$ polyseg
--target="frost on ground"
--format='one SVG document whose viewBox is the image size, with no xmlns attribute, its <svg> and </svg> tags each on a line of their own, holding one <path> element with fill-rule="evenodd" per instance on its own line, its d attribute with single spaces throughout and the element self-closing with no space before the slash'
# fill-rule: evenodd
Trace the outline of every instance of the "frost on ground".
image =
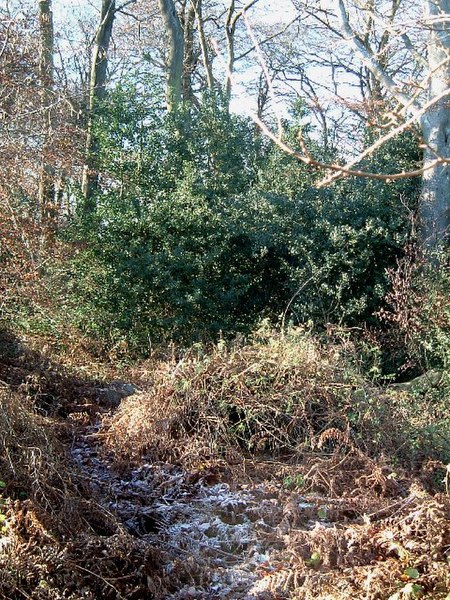
<svg viewBox="0 0 450 600">
<path fill-rule="evenodd" d="M 4 368 L 2 378 L 15 384 L 15 389 L 0 389 L 0 463 L 2 536 L 0 542 L 0 600 L 194 600 L 280 600 L 412 600 L 416 598 L 448 600 L 450 589 L 450 473 L 444 450 L 448 445 L 445 404 L 429 410 L 436 397 L 419 398 L 402 391 L 374 389 L 352 375 L 351 384 L 344 378 L 340 354 L 296 338 L 292 344 L 284 336 L 224 352 L 218 350 L 206 358 L 189 352 L 181 363 L 172 361 L 131 375 L 146 392 L 128 398 L 131 386 L 115 383 L 113 396 L 95 382 L 75 379 L 40 364 L 32 374 L 17 363 Z M 348 413 L 360 410 L 357 423 L 351 428 Z M 46 414 L 50 400 L 55 404 L 53 417 Z M 433 429 L 436 418 L 444 419 L 438 428 Z"/>
<path fill-rule="evenodd" d="M 92 428 L 74 443 L 71 455 L 106 509 L 118 516 L 125 530 L 151 548 L 159 548 L 172 558 L 165 566 L 165 576 L 175 575 L 180 564 L 189 564 L 197 575 L 171 592 L 157 597 L 175 600 L 210 599 L 287 599 L 311 600 L 317 598 L 338 599 L 365 598 L 370 599 L 447 598 L 447 574 L 450 549 L 450 501 L 445 495 L 431 497 L 422 489 L 411 487 L 409 492 L 377 502 L 361 496 L 336 498 L 307 495 L 303 497 L 271 482 L 215 482 L 210 484 L 173 465 L 145 462 L 121 475 L 113 469 L 112 460 L 100 452 L 98 428 Z"/>
<path fill-rule="evenodd" d="M 280 504 L 279 491 L 273 485 L 265 484 L 253 485 L 241 484 L 232 489 L 228 483 L 205 484 L 202 480 L 190 484 L 188 473 L 168 465 L 144 463 L 123 478 L 113 470 L 107 459 L 100 458 L 95 440 L 95 428 L 74 443 L 72 454 L 74 460 L 101 498 L 104 507 L 118 515 L 126 530 L 151 545 L 164 549 L 179 560 L 194 559 L 202 570 L 210 574 L 209 580 L 196 587 L 189 585 L 169 597 L 174 599 L 203 598 L 229 599 L 258 597 L 262 590 L 261 577 L 278 569 L 280 561 L 279 550 L 269 541 L 288 524 L 289 516 Z M 312 504 L 298 502 L 298 510 L 312 508 Z"/>
</svg>

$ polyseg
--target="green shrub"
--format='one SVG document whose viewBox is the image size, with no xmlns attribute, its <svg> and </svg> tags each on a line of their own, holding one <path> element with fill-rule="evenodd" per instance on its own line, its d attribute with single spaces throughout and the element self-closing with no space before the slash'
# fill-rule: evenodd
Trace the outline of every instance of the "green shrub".
<svg viewBox="0 0 450 600">
<path fill-rule="evenodd" d="M 394 265 L 403 252 L 411 234 L 411 215 L 416 210 L 420 183 L 419 179 L 407 179 L 391 182 L 359 178 L 344 179 L 327 189 L 315 190 L 313 178 L 318 175 L 307 171 L 305 166 L 286 156 L 278 148 L 274 148 L 267 161 L 271 171 L 262 173 L 260 187 L 264 193 L 277 194 L 280 203 L 285 202 L 284 214 L 285 234 L 295 267 L 291 274 L 296 292 L 290 307 L 293 322 L 304 322 L 309 319 L 319 324 L 330 322 L 357 325 L 372 319 L 373 312 L 380 307 L 389 288 L 389 280 L 386 270 Z M 362 168 L 369 171 L 388 172 L 411 168 L 419 158 L 416 138 L 408 133 L 394 139 L 380 149 Z M 294 123 L 294 131 L 288 131 L 287 136 L 295 140 L 297 130 Z M 320 148 L 313 144 L 313 152 L 320 153 Z M 323 159 L 330 158 L 330 150 L 327 151 Z"/>
<path fill-rule="evenodd" d="M 68 281 L 71 293 L 77 300 L 76 317 L 80 325 L 93 336 L 104 336 L 107 331 L 113 343 L 124 337 L 136 347 L 171 338 L 186 341 L 217 336 L 220 331 L 235 332 L 247 328 L 254 320 L 286 303 L 291 293 L 289 285 L 289 254 L 285 246 L 274 234 L 272 222 L 263 220 L 263 214 L 270 211 L 270 206 L 261 202 L 255 207 L 244 198 L 236 198 L 233 203 L 218 203 L 212 208 L 204 198 L 175 193 L 169 197 L 150 204 L 139 220 L 120 207 L 109 204 L 105 213 L 108 219 L 99 222 L 87 248 L 80 252 L 72 264 L 72 273 Z M 108 196 L 101 200 L 108 203 Z"/>
<path fill-rule="evenodd" d="M 145 352 L 151 344 L 169 339 L 190 342 L 249 330 L 262 318 L 298 322 L 359 324 L 370 317 L 387 291 L 386 269 L 394 264 L 408 235 L 407 210 L 399 210 L 405 194 L 410 194 L 410 205 L 414 205 L 415 182 L 387 183 L 348 179 L 325 191 L 313 188 L 316 175 L 276 148 L 265 144 L 248 121 L 228 113 L 222 106 L 207 99 L 200 108 L 175 115 L 164 115 L 157 106 L 148 105 L 134 87 L 118 87 L 99 114 L 96 129 L 101 150 L 100 154 L 102 191 L 97 194 L 95 213 L 75 219 L 67 231 L 67 237 L 81 248 L 66 273 L 65 284 L 70 291 L 68 301 L 74 321 L 86 332 L 110 345 L 122 340 Z M 412 145 L 405 144 L 399 164 L 411 159 Z M 296 119 L 286 132 L 295 143 Z M 320 146 L 313 142 L 314 152 L 320 154 Z"/>
</svg>

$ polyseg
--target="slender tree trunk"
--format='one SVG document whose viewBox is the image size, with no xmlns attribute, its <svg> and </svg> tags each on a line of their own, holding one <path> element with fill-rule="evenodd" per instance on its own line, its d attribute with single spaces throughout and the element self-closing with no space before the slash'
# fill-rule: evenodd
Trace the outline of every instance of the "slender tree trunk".
<svg viewBox="0 0 450 600">
<path fill-rule="evenodd" d="M 54 232 L 56 225 L 56 217 L 54 173 L 47 156 L 51 151 L 51 139 L 53 127 L 51 106 L 54 78 L 54 41 L 53 18 L 51 7 L 51 0 L 39 0 L 39 27 L 40 43 L 39 74 L 41 89 L 42 132 L 43 140 L 38 194 L 41 222 L 50 231 Z"/>
<path fill-rule="evenodd" d="M 205 69 L 206 75 L 207 86 L 210 91 L 214 91 L 214 80 L 212 66 L 208 51 L 207 43 L 205 34 L 202 10 L 202 0 L 194 0 L 194 5 L 195 7 L 198 25 L 200 47 L 202 56 L 203 64 Z"/>
<path fill-rule="evenodd" d="M 181 104 L 183 96 L 184 46 L 184 34 L 178 14 L 173 0 L 159 0 L 159 4 L 169 42 L 169 49 L 167 69 L 166 96 L 167 109 L 171 113 L 178 108 Z"/>
<path fill-rule="evenodd" d="M 82 191 L 85 201 L 85 210 L 88 214 L 94 210 L 93 196 L 98 187 L 99 178 L 97 167 L 98 144 L 93 131 L 95 112 L 99 101 L 103 100 L 106 95 L 106 82 L 108 62 L 108 53 L 112 32 L 116 8 L 116 0 L 102 0 L 102 6 L 100 22 L 96 32 L 94 44 L 94 51 L 89 86 L 89 106 L 85 153 L 85 162 L 83 170 Z"/>
<path fill-rule="evenodd" d="M 235 8 L 235 0 L 230 0 L 225 26 L 225 31 L 227 43 L 227 64 L 226 66 L 227 70 L 225 84 L 225 93 L 228 106 L 229 106 L 231 99 L 232 82 L 235 58 L 235 45 L 234 41 L 235 35 L 236 20 L 233 16 Z"/>
<path fill-rule="evenodd" d="M 421 124 L 425 148 L 424 153 L 424 163 L 425 167 L 437 158 L 450 158 L 450 94 L 445 93 L 450 87 L 450 25 L 448 20 L 450 16 L 450 0 L 433 0 L 428 2 L 428 16 L 430 20 L 430 31 L 428 47 L 428 61 L 430 77 L 428 93 L 430 99 L 442 96 L 423 116 Z M 424 172 L 422 187 L 421 216 L 423 236 L 426 248 L 433 249 L 442 241 L 448 244 L 449 238 L 450 214 L 450 165 L 441 164 Z"/>
<path fill-rule="evenodd" d="M 194 44 L 194 29 L 196 14 L 194 1 L 189 2 L 189 7 L 183 19 L 184 41 L 184 55 L 182 92 L 183 102 L 188 103 L 193 101 L 192 77 L 196 67 L 197 59 Z"/>
</svg>

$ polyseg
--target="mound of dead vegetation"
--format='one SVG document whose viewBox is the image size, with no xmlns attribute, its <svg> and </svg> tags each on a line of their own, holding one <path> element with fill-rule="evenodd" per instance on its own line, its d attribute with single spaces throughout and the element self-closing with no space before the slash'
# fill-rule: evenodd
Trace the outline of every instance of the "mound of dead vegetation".
<svg viewBox="0 0 450 600">
<path fill-rule="evenodd" d="M 376 389 L 353 365 L 351 345 L 324 344 L 299 328 L 283 334 L 261 331 L 250 343 L 193 348 L 182 356 L 141 365 L 132 372 L 142 392 L 123 399 L 117 411 L 87 413 L 99 380 L 82 377 L 82 371 L 61 366 L 57 361 L 6 337 L 1 357 L 0 428 L 0 599 L 82 600 L 210 599 L 217 598 L 318 600 L 446 598 L 450 590 L 448 571 L 450 550 L 449 441 L 444 378 L 438 380 L 441 387 Z M 246 583 L 234 582 L 230 595 L 215 562 L 199 554 L 219 524 L 237 539 L 245 521 L 250 540 L 238 552 L 226 546 L 210 550 L 236 565 L 235 573 L 250 573 Z M 148 521 L 142 531 L 129 525 L 142 513 Z M 185 521 L 183 515 L 197 515 L 198 524 Z M 75 463 L 72 445 L 81 436 Z M 222 502 L 218 491 L 229 489 Z M 86 412 L 74 413 L 81 405 Z"/>
<path fill-rule="evenodd" d="M 450 558 L 450 503 L 448 492 L 450 437 L 445 376 L 440 379 L 438 389 L 433 385 L 415 391 L 393 386 L 383 389 L 372 385 L 353 365 L 351 346 L 323 344 L 298 328 L 283 335 L 262 331 L 250 344 L 219 345 L 208 352 L 197 346 L 179 360 L 163 361 L 154 367 L 147 392 L 127 399 L 105 425 L 104 447 L 122 467 L 139 463 L 140 458 L 182 466 L 191 482 L 243 481 L 254 483 L 268 480 L 280 492 L 272 510 L 273 523 L 265 523 L 259 539 L 279 557 L 260 567 L 260 579 L 243 598 L 313 600 L 447 598 L 450 588 L 448 569 Z M 207 598 L 200 590 L 197 595 L 173 596 L 177 598 Z"/>
<path fill-rule="evenodd" d="M 8 329 L 4 329 L 0 328 L 0 380 L 5 387 L 16 392 L 22 398 L 28 399 L 41 414 L 66 416 L 72 404 L 80 402 L 92 402 L 101 383 L 100 373 L 95 373 L 97 367 L 90 361 L 90 375 L 77 368 L 81 361 L 71 354 L 76 351 L 79 355 L 83 352 L 79 345 L 64 354 L 64 360 L 55 352 L 50 339 L 35 337 L 18 336 Z M 83 358 L 87 360 L 86 352 Z"/>
<path fill-rule="evenodd" d="M 220 344 L 208 352 L 200 347 L 192 349 L 179 360 L 165 361 L 154 366 L 152 378 L 145 393 L 126 400 L 111 419 L 107 444 L 119 460 L 135 460 L 144 455 L 189 467 L 213 460 L 242 463 L 246 458 L 268 456 L 306 465 L 312 455 L 316 465 L 344 456 L 341 470 L 346 473 L 339 487 L 348 486 L 348 476 L 355 471 L 354 481 L 368 470 L 372 472 L 375 462 L 382 481 L 384 472 L 390 474 L 392 463 L 418 472 L 425 464 L 443 467 L 446 460 L 450 462 L 450 422 L 445 400 L 432 394 L 413 395 L 402 390 L 377 388 L 369 383 L 348 359 L 349 348 L 341 345 L 323 344 L 301 329 L 293 329 L 284 334 L 263 330 L 250 343 L 231 346 Z M 391 487 L 385 482 L 380 482 L 382 489 Z M 315 473 L 309 473 L 308 478 L 313 479 Z"/>
</svg>

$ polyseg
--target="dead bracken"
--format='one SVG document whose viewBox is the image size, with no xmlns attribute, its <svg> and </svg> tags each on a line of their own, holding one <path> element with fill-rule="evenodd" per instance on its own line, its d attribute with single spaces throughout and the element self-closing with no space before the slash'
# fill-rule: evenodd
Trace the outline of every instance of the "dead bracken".
<svg viewBox="0 0 450 600">
<path fill-rule="evenodd" d="M 143 364 L 128 371 L 138 393 L 122 398 L 119 408 L 112 408 L 105 399 L 106 380 L 72 383 L 67 368 L 53 368 L 62 391 L 67 380 L 67 398 L 55 395 L 55 412 L 46 398 L 44 410 L 39 403 L 39 391 L 16 381 L 4 384 L 0 392 L 1 498 L 0 593 L 4 599 L 192 599 L 361 599 L 446 598 L 449 592 L 450 506 L 447 471 L 434 446 L 407 446 L 406 434 L 428 424 L 419 406 L 400 432 L 394 425 L 411 399 L 404 390 L 375 389 L 357 371 L 345 368 L 350 346 L 323 346 L 300 329 L 284 335 L 261 331 L 251 343 L 189 352 L 180 357 Z M 2 360 L 4 380 L 23 351 L 17 349 L 16 358 Z"/>
</svg>

